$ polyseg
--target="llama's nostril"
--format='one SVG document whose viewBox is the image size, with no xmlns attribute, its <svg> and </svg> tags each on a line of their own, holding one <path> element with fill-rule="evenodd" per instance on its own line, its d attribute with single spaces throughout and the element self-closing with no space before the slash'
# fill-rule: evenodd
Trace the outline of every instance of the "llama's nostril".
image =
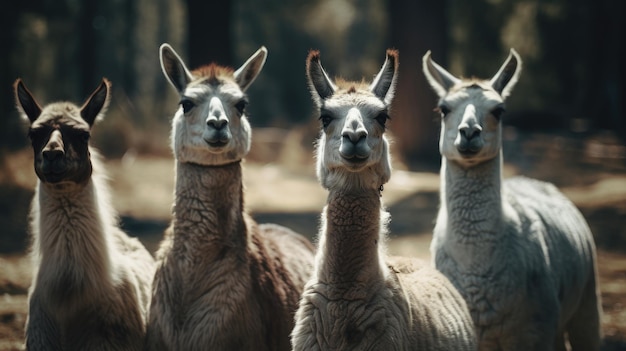
<svg viewBox="0 0 626 351">
<path fill-rule="evenodd" d="M 367 134 L 366 132 L 344 132 L 342 135 L 343 139 L 352 143 L 353 144 L 357 144 L 366 138 Z"/>
<path fill-rule="evenodd" d="M 475 137 L 479 136 L 481 131 L 481 128 L 477 126 L 473 127 L 464 127 L 459 129 L 460 134 L 465 138 L 468 140 L 470 140 Z"/>
<path fill-rule="evenodd" d="M 224 128 L 228 123 L 229 122 L 225 119 L 210 119 L 207 121 L 207 125 L 217 130 L 220 130 Z"/>
<path fill-rule="evenodd" d="M 43 157 L 48 161 L 53 161 L 59 159 L 63 156 L 64 153 L 63 150 L 59 149 L 49 149 L 51 150 L 47 150 L 43 151 Z"/>
</svg>

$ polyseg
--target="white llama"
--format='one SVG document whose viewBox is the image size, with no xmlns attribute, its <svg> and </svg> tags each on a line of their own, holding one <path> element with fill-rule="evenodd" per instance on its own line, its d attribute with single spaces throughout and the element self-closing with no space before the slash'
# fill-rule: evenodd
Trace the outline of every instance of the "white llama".
<svg viewBox="0 0 626 351">
<path fill-rule="evenodd" d="M 388 143 L 384 135 L 390 103 L 393 97 L 398 61 L 398 51 L 388 50 L 385 63 L 371 85 L 342 81 L 333 82 L 329 79 L 320 62 L 319 52 L 312 50 L 307 59 L 307 76 L 313 99 L 319 109 L 322 130 L 317 145 L 317 173 L 322 186 L 330 191 L 323 213 L 313 277 L 306 284 L 296 316 L 296 326 L 292 333 L 293 350 L 475 350 L 476 344 L 473 325 L 465 302 L 449 281 L 440 273 L 418 260 L 386 256 L 385 251 L 386 229 L 389 215 L 381 204 L 381 189 L 390 177 L 391 169 Z"/>
<path fill-rule="evenodd" d="M 155 269 L 154 259 L 137 239 L 130 238 L 117 227 L 116 215 L 110 205 L 109 192 L 100 162 L 88 144 L 91 128 L 98 117 L 102 116 L 108 104 L 110 84 L 105 78 L 81 108 L 69 102 L 58 102 L 41 107 L 19 78 L 14 85 L 18 109 L 22 115 L 30 121 L 29 135 L 34 152 L 34 169 L 39 178 L 31 208 L 32 256 L 35 268 L 29 294 L 29 311 L 26 329 L 26 349 L 31 350 L 141 350 L 145 336 L 147 313 L 150 301 L 151 284 Z"/>
<path fill-rule="evenodd" d="M 491 80 L 460 80 L 432 61 L 429 52 L 423 58 L 423 69 L 427 79 L 440 98 L 438 108 L 442 116 L 440 150 L 442 157 L 441 180 L 441 203 L 431 248 L 436 267 L 448 277 L 466 299 L 476 327 L 480 350 L 565 350 L 566 333 L 573 350 L 598 351 L 601 339 L 600 322 L 600 296 L 598 291 L 594 240 L 587 224 L 575 206 L 551 184 L 520 177 L 502 182 L 502 131 L 501 118 L 504 111 L 504 100 L 510 93 L 520 73 L 521 59 L 512 49 L 509 57 Z"/>
<path fill-rule="evenodd" d="M 275 225 L 258 225 L 244 212 L 241 161 L 250 149 L 251 129 L 245 113 L 248 99 L 244 93 L 263 68 L 267 52 L 263 46 L 236 71 L 213 64 L 191 71 L 169 45 L 164 44 L 159 51 L 164 74 L 181 96 L 180 106 L 173 119 L 172 146 L 176 161 L 176 176 L 174 218 L 157 255 L 159 263 L 155 277 L 146 348 L 155 350 L 290 350 L 289 334 L 293 327 L 293 318 L 301 292 L 312 268 L 315 249 L 308 240 L 286 228 Z"/>
</svg>

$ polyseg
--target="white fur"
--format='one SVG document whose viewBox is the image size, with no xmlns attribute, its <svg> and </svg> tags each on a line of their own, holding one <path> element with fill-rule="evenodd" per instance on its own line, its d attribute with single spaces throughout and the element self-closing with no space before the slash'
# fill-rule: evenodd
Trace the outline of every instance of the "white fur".
<svg viewBox="0 0 626 351">
<path fill-rule="evenodd" d="M 314 100 L 318 100 L 322 115 L 330 115 L 332 120 L 323 130 L 318 142 L 317 161 L 318 179 L 329 191 L 327 204 L 323 211 L 314 271 L 305 287 L 296 316 L 296 325 L 292 333 L 293 350 L 475 350 L 475 337 L 473 327 L 465 302 L 446 278 L 434 269 L 417 260 L 386 256 L 385 245 L 389 215 L 382 206 L 379 189 L 389 179 L 391 168 L 387 141 L 384 137 L 384 127 L 375 119 L 385 109 L 397 68 L 397 53 L 388 51 L 387 60 L 374 84 L 368 87 L 355 83 L 336 84 L 328 81 L 319 61 L 319 53 L 310 54 L 307 64 L 309 78 Z M 357 150 L 364 160 L 355 163 L 349 150 Z"/>
<path fill-rule="evenodd" d="M 490 81 L 462 80 L 454 77 L 432 61 L 428 52 L 424 57 L 424 74 L 440 97 L 439 108 L 450 111 L 442 117 L 440 148 L 442 156 L 441 181 L 441 204 L 435 228 L 431 249 L 436 267 L 448 277 L 466 299 L 477 331 L 480 350 L 565 350 L 565 338 L 568 333 L 572 350 L 598 350 L 600 342 L 600 296 L 598 290 L 593 236 L 580 212 L 553 185 L 526 178 L 516 178 L 502 182 L 502 133 L 498 110 L 514 86 L 520 71 L 521 60 L 513 49 L 507 60 Z M 478 150 L 472 155 L 460 151 L 463 145 L 473 146 Z"/>
<path fill-rule="evenodd" d="M 111 207 L 106 181 L 100 173 L 100 166 L 92 157 L 94 174 L 82 191 L 74 184 L 54 187 L 38 182 L 31 208 L 31 229 L 33 237 L 32 256 L 35 269 L 29 295 L 30 309 L 26 330 L 27 348 L 34 350 L 46 349 L 57 344 L 99 350 L 140 350 L 143 344 L 147 312 L 150 301 L 150 290 L 154 269 L 154 260 L 137 239 L 127 237 L 117 226 L 116 215 Z M 107 336 L 107 328 L 124 328 L 125 332 L 132 333 L 119 338 Z"/>
<path fill-rule="evenodd" d="M 116 214 L 111 207 L 110 194 L 99 158 L 95 150 L 90 150 L 87 143 L 91 126 L 101 116 L 108 105 L 110 83 L 105 79 L 80 108 L 75 104 L 67 102 L 51 103 L 42 108 L 19 78 L 14 85 L 17 105 L 21 114 L 31 122 L 30 138 L 33 142 L 35 157 L 34 167 L 39 179 L 31 206 L 30 226 L 33 240 L 31 250 L 34 270 L 32 283 L 29 292 L 29 313 L 26 326 L 26 349 L 31 350 L 142 350 L 154 267 L 154 259 L 136 238 L 129 238 L 118 226 Z"/>
</svg>

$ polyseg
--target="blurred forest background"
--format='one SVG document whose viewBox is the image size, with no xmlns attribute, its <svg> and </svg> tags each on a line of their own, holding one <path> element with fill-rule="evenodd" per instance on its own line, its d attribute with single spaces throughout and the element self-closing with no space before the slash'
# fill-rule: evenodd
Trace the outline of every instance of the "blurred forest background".
<svg viewBox="0 0 626 351">
<path fill-rule="evenodd" d="M 19 76 L 44 103 L 59 99 L 82 101 L 104 75 L 114 83 L 114 95 L 106 124 L 100 128 L 96 143 L 107 157 L 120 157 L 130 149 L 140 153 L 169 153 L 168 145 L 162 141 L 169 131 L 169 119 L 176 107 L 177 97 L 160 72 L 158 46 L 168 41 L 192 68 L 212 61 L 237 67 L 262 44 L 268 48 L 269 54 L 265 69 L 250 90 L 252 126 L 290 129 L 311 122 L 312 106 L 305 82 L 304 61 L 309 49 L 321 49 L 323 63 L 331 75 L 338 74 L 349 79 L 369 78 L 377 72 L 384 58 L 384 49 L 392 47 L 400 50 L 400 75 L 391 128 L 400 157 L 412 169 L 437 169 L 439 161 L 437 150 L 437 119 L 432 110 L 436 102 L 421 73 L 421 58 L 427 50 L 432 50 L 434 59 L 456 75 L 469 74 L 487 78 L 493 75 L 512 47 L 518 50 L 524 61 L 521 79 L 509 104 L 505 122 L 515 127 L 536 130 L 558 129 L 583 135 L 603 130 L 622 139 L 626 132 L 625 104 L 626 60 L 626 3 L 613 0 L 431 0 L 220 0 L 122 0 L 100 1 L 57 0 L 29 0 L 7 2 L 0 15 L 0 114 L 0 166 L 5 153 L 26 147 L 24 128 L 15 110 L 11 83 Z"/>
<path fill-rule="evenodd" d="M 352 80 L 369 79 L 381 68 L 387 47 L 400 50 L 399 78 L 389 126 L 395 172 L 385 188 L 384 199 L 392 215 L 390 251 L 427 258 L 432 227 L 438 206 L 439 118 L 433 111 L 437 101 L 421 71 L 421 57 L 431 49 L 434 60 L 457 76 L 492 77 L 513 47 L 524 59 L 521 78 L 508 101 L 504 132 L 505 177 L 520 173 L 555 183 L 581 210 L 589 222 L 598 245 L 607 350 L 626 350 L 626 115 L 626 2 L 622 0 L 201 0 L 28 0 L 4 2 L 0 17 L 0 295 L 0 350 L 19 348 L 26 311 L 26 297 L 31 271 L 24 253 L 27 243 L 27 213 L 35 181 L 25 122 L 20 119 L 15 107 L 12 83 L 20 76 L 42 105 L 57 100 L 84 101 L 105 76 L 113 82 L 113 94 L 107 117 L 94 130 L 93 143 L 108 158 L 116 208 L 124 228 L 154 251 L 169 220 L 173 185 L 173 167 L 169 142 L 170 121 L 177 107 L 178 97 L 161 72 L 157 48 L 168 41 L 191 68 L 213 61 L 237 68 L 263 44 L 270 51 L 264 69 L 248 91 L 254 144 L 246 164 L 246 202 L 258 222 L 277 222 L 313 238 L 326 194 L 316 182 L 312 163 L 313 142 L 319 129 L 305 79 L 305 59 L 310 49 L 320 49 L 324 66 L 330 75 Z"/>
</svg>

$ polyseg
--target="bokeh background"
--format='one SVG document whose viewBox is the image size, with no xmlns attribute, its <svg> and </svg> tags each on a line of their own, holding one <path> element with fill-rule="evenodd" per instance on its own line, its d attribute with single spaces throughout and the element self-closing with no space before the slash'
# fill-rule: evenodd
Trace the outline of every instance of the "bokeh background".
<svg viewBox="0 0 626 351">
<path fill-rule="evenodd" d="M 154 251 L 170 216 L 173 184 L 173 164 L 169 144 L 170 121 L 179 99 L 160 71 L 158 49 L 163 42 L 170 42 L 191 68 L 213 61 L 237 68 L 263 44 L 270 51 L 264 70 L 248 91 L 254 142 L 245 170 L 248 208 L 260 222 L 277 222 L 291 227 L 314 239 L 319 216 L 326 194 L 316 182 L 312 154 L 318 126 L 304 76 L 304 62 L 309 49 L 320 49 L 324 66 L 330 74 L 353 80 L 370 79 L 381 67 L 387 47 L 400 51 L 400 72 L 389 131 L 393 140 L 394 174 L 384 196 L 392 216 L 390 247 L 394 253 L 428 258 L 428 246 L 438 203 L 438 148 L 439 118 L 433 111 L 436 101 L 421 72 L 421 57 L 430 49 L 436 61 L 458 76 L 492 77 L 513 47 L 524 58 L 521 78 L 508 101 L 504 123 L 506 176 L 522 174 L 553 182 L 576 203 L 590 223 L 598 244 L 605 315 L 606 350 L 626 350 L 626 116 L 626 2 L 611 0 L 220 0 L 121 0 L 99 1 L 59 0 L 8 1 L 0 13 L 0 284 L 0 349 L 18 348 L 25 316 L 25 294 L 30 282 L 30 266 L 24 254 L 28 244 L 27 213 L 36 180 L 24 123 L 16 112 L 12 88 L 13 81 L 20 76 L 41 103 L 67 99 L 81 104 L 104 76 L 113 81 L 113 96 L 107 117 L 94 128 L 93 144 L 106 156 L 117 208 L 124 228 Z"/>
</svg>

